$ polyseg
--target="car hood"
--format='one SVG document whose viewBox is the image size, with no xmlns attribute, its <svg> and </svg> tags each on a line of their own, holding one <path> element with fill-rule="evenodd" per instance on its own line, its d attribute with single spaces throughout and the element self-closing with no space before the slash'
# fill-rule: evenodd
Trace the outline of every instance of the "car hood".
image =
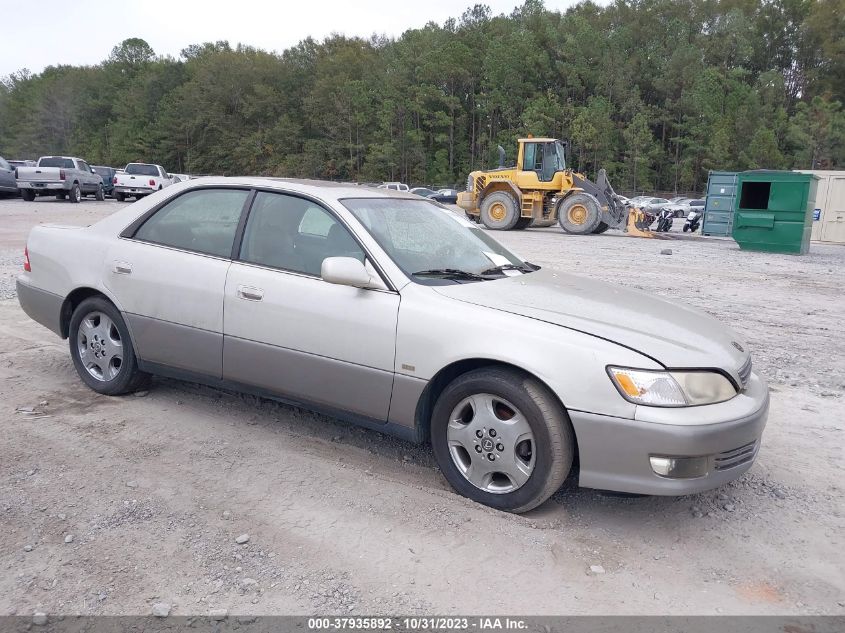
<svg viewBox="0 0 845 633">
<path fill-rule="evenodd" d="M 732 330 L 707 314 L 688 306 L 616 285 L 548 269 L 543 269 L 529 274 L 512 276 L 492 281 L 433 287 L 437 292 L 451 298 L 547 322 L 609 340 L 639 352 L 670 368 L 720 368 L 737 378 L 739 369 L 749 357 L 744 345 Z"/>
</svg>

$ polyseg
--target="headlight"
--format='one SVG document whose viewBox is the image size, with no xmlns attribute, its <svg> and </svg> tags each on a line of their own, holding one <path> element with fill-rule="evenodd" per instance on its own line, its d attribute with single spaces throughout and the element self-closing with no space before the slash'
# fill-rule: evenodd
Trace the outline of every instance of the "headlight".
<svg viewBox="0 0 845 633">
<path fill-rule="evenodd" d="M 670 372 L 608 367 L 608 373 L 622 396 L 633 403 L 647 406 L 676 407 L 711 404 L 728 400 L 737 394 L 736 388 L 724 375 L 715 372 L 699 371 L 678 371 Z"/>
</svg>

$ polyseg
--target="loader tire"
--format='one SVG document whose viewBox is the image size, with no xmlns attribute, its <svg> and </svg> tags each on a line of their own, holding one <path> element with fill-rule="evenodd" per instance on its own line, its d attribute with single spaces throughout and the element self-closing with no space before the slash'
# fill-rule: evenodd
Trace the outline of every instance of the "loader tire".
<svg viewBox="0 0 845 633">
<path fill-rule="evenodd" d="M 565 198 L 558 207 L 558 218 L 561 228 L 567 233 L 579 235 L 591 234 L 601 222 L 601 206 L 595 197 L 586 193 L 576 193 Z"/>
<path fill-rule="evenodd" d="M 604 222 L 600 222 L 598 226 L 591 232 L 594 234 L 599 234 L 603 233 L 609 229 L 610 228 L 608 224 Z"/>
<path fill-rule="evenodd" d="M 533 218 L 520 217 L 514 226 L 514 230 L 521 230 L 526 228 L 532 224 Z"/>
<path fill-rule="evenodd" d="M 505 192 L 499 191 L 490 194 L 485 197 L 481 204 L 480 213 L 482 221 L 486 228 L 493 230 L 512 230 L 520 219 L 519 209 L 516 200 L 509 194 Z"/>
</svg>

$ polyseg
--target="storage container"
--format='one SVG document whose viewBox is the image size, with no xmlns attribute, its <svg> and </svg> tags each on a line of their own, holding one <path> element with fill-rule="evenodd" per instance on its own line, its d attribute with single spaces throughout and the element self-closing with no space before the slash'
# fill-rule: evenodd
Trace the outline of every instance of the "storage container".
<svg viewBox="0 0 845 633">
<path fill-rule="evenodd" d="M 705 207 L 701 231 L 702 235 L 721 236 L 731 235 L 736 187 L 737 172 L 711 171 L 709 175 L 706 196 Z"/>
<path fill-rule="evenodd" d="M 845 244 L 845 171 L 817 170 L 795 170 L 801 173 L 814 175 L 819 179 L 818 183 L 811 236 L 811 240 L 839 244 Z"/>
</svg>

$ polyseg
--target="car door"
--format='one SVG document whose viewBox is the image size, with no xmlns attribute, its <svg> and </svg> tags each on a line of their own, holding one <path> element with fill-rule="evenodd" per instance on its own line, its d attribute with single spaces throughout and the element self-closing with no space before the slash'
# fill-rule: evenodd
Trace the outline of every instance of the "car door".
<svg viewBox="0 0 845 633">
<path fill-rule="evenodd" d="M 83 194 L 96 191 L 96 187 L 93 180 L 95 175 L 91 173 L 92 171 L 89 165 L 84 160 L 76 160 L 76 168 L 79 173 L 80 188 Z"/>
<path fill-rule="evenodd" d="M 251 192 L 247 189 L 206 187 L 183 192 L 155 208 L 126 229 L 107 254 L 105 276 L 106 286 L 114 295 L 125 314 L 139 358 L 146 362 L 219 378 L 222 374 L 223 322 L 223 294 L 238 222 Z"/>
<path fill-rule="evenodd" d="M 4 159 L 0 156 L 0 190 L 8 192 L 14 192 L 17 188 L 14 168 Z"/>
<path fill-rule="evenodd" d="M 321 263 L 326 257 L 343 256 L 366 260 L 364 250 L 334 213 L 312 200 L 281 193 L 257 192 L 246 223 L 239 257 L 229 269 L 225 287 L 223 373 L 226 379 L 251 385 L 293 400 L 351 412 L 384 422 L 387 418 L 394 375 L 395 337 L 400 295 L 387 289 L 367 290 L 327 283 L 320 278 Z"/>
</svg>

